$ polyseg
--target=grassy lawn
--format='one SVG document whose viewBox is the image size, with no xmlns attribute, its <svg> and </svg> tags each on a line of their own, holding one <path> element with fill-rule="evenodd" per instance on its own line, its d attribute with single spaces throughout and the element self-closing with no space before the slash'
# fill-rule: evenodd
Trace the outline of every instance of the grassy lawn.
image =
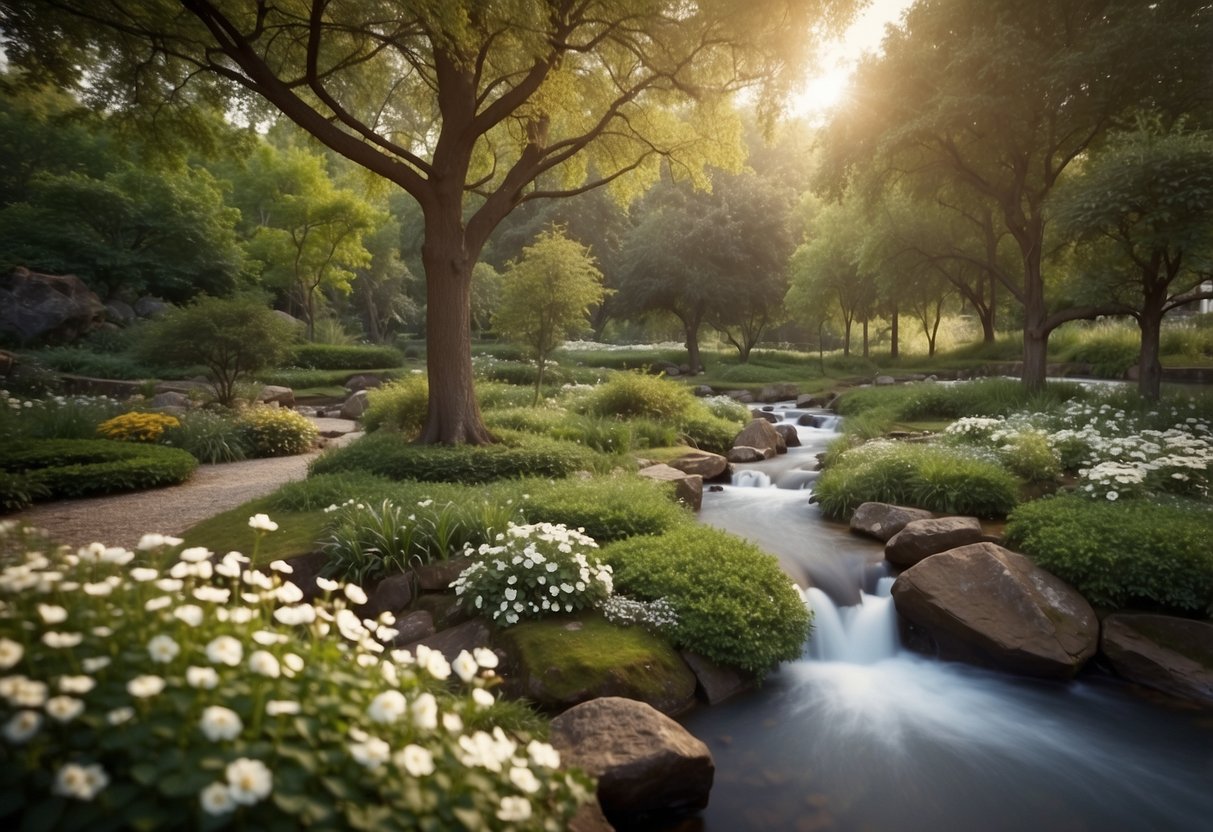
<svg viewBox="0 0 1213 832">
<path fill-rule="evenodd" d="M 324 512 L 292 512 L 274 511 L 270 509 L 271 497 L 264 497 L 249 502 L 196 524 L 184 533 L 185 546 L 204 546 L 214 552 L 221 554 L 235 550 L 253 556 L 254 533 L 248 526 L 248 518 L 258 513 L 268 513 L 272 519 L 279 524 L 279 529 L 262 537 L 254 564 L 266 564 L 276 559 L 285 559 L 315 551 L 324 529 L 325 517 Z"/>
</svg>

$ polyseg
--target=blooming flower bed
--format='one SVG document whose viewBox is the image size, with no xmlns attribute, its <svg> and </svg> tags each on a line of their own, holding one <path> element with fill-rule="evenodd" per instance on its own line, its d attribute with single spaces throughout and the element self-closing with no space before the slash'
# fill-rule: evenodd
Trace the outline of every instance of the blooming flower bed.
<svg viewBox="0 0 1213 832">
<path fill-rule="evenodd" d="M 276 561 L 267 572 L 249 568 L 249 559 L 234 551 L 220 558 L 201 548 L 180 549 L 180 540 L 147 534 L 134 552 L 97 543 L 76 551 L 58 550 L 10 522 L 0 526 L 0 819 L 8 828 L 85 828 L 121 817 L 123 827 L 289 829 L 313 825 L 359 829 L 434 828 L 518 829 L 561 828 L 589 793 L 587 779 L 559 770 L 559 755 L 546 743 L 501 728 L 502 707 L 493 693 L 497 656 L 490 650 L 463 651 L 453 662 L 421 646 L 412 653 L 384 646 L 396 635 L 391 614 L 363 621 L 353 607 L 366 600 L 361 588 L 318 578 L 323 597 L 307 604 L 286 563 Z M 270 518 L 259 514 L 249 521 L 257 540 L 278 528 Z"/>
</svg>

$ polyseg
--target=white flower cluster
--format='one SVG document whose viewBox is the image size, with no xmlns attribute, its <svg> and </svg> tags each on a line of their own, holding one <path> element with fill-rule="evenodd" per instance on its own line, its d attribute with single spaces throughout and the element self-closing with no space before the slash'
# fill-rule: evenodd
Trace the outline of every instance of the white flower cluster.
<svg viewBox="0 0 1213 832">
<path fill-rule="evenodd" d="M 451 585 L 464 606 L 506 627 L 525 619 L 600 605 L 613 591 L 613 569 L 588 553 L 598 545 L 580 529 L 574 530 L 559 524 L 546 523 L 521 525 L 511 523 L 504 534 L 499 535 L 495 545 L 483 544 L 476 550 L 469 549 L 465 552 L 476 559 Z"/>
<path fill-rule="evenodd" d="M 982 439 L 989 438 L 991 434 L 1005 425 L 1005 419 L 984 417 L 963 417 L 950 424 L 945 430 L 945 434 L 949 436 L 957 436 L 972 439 Z"/>
<path fill-rule="evenodd" d="M 319 598 L 309 603 L 298 586 L 283 580 L 291 565 L 277 561 L 263 572 L 237 551 L 219 558 L 204 548 L 181 549 L 179 539 L 149 534 L 140 541 L 139 553 L 95 543 L 73 552 L 33 546 L 14 523 L 0 523 L 0 605 L 0 737 L 11 748 L 29 749 L 19 757 L 0 749 L 4 760 L 28 759 L 53 772 L 53 794 L 90 802 L 114 783 L 141 785 L 131 770 L 168 749 L 197 746 L 222 763 L 211 782 L 201 779 L 191 803 L 201 822 L 246 811 L 288 811 L 270 798 L 280 780 L 324 793 L 306 766 L 286 774 L 280 769 L 321 750 L 317 741 L 343 750 L 358 767 L 327 777 L 375 776 L 383 801 L 419 799 L 427 806 L 473 769 L 493 775 L 476 790 L 481 812 L 511 823 L 571 809 L 586 795 L 583 779 L 559 771 L 559 754 L 543 743 L 520 744 L 490 722 L 498 655 L 486 648 L 462 652 L 452 660 L 432 648 L 391 649 L 398 632 L 391 612 L 365 620 L 351 608 L 368 600 L 362 588 L 318 577 Z M 535 532 L 544 545 L 585 545 L 576 535 L 553 528 Z M 276 525 L 266 516 L 249 518 L 254 533 L 264 534 Z M 104 727 L 144 726 L 103 740 Z M 36 770 L 20 788 L 36 792 Z M 296 715 L 314 727 L 298 735 Z M 422 781 L 422 790 L 403 788 L 407 780 Z M 186 726 L 178 724 L 184 713 L 196 714 Z M 23 551 L 16 555 L 12 538 L 21 538 Z"/>
<path fill-rule="evenodd" d="M 612 623 L 623 626 L 639 625 L 655 633 L 670 633 L 677 627 L 679 619 L 675 609 L 668 599 L 660 598 L 653 601 L 636 600 L 613 594 L 602 606 L 601 610 L 605 618 Z"/>
</svg>

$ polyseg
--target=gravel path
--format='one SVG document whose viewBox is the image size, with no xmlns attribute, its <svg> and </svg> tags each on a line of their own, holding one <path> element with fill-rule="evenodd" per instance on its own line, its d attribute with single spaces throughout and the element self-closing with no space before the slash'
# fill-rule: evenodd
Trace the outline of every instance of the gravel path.
<svg viewBox="0 0 1213 832">
<path fill-rule="evenodd" d="M 78 547 L 95 541 L 131 548 L 146 531 L 177 535 L 198 522 L 274 491 L 286 482 L 305 478 L 308 464 L 317 454 L 311 453 L 298 456 L 249 460 L 221 465 L 199 465 L 191 479 L 181 485 L 117 495 L 55 502 L 37 506 L 6 518 L 47 531 L 55 542 Z"/>
</svg>

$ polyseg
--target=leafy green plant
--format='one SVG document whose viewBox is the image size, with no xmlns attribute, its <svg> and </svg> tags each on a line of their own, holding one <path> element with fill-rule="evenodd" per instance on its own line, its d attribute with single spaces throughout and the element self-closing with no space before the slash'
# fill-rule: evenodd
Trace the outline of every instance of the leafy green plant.
<svg viewBox="0 0 1213 832">
<path fill-rule="evenodd" d="M 697 403 L 689 411 L 679 422 L 679 427 L 683 440 L 699 449 L 716 453 L 725 454 L 732 446 L 733 441 L 746 422 L 737 419 L 715 416 Z"/>
<path fill-rule="evenodd" d="M 23 354 L 24 357 L 57 372 L 107 379 L 136 379 L 153 378 L 158 374 L 150 367 L 128 354 L 107 352 L 73 346 L 65 346 L 44 349 Z"/>
<path fill-rule="evenodd" d="M 1014 477 L 996 461 L 975 456 L 963 449 L 931 444 L 912 444 L 878 441 L 845 452 L 824 472 L 815 485 L 814 496 L 828 517 L 846 519 L 862 502 L 875 501 L 915 506 L 942 513 L 997 517 L 1005 516 L 1016 504 L 1018 485 Z"/>
<path fill-rule="evenodd" d="M 559 524 L 542 523 L 527 525 L 510 525 L 501 538 L 468 551 L 476 559 L 452 585 L 465 610 L 488 618 L 503 628 L 521 621 L 558 613 L 569 613 L 601 605 L 613 591 L 612 568 L 602 563 L 596 554 L 597 545 L 593 539 Z"/>
<path fill-rule="evenodd" d="M 147 534 L 138 553 L 97 544 L 67 556 L 5 523 L 0 529 L 0 598 L 0 668 L 6 673 L 0 693 L 0 820 L 7 828 L 276 829 L 466 828 L 474 817 L 479 829 L 504 830 L 525 817 L 538 828 L 563 828 L 593 788 L 584 776 L 559 770 L 559 754 L 534 737 L 535 720 L 520 720 L 518 707 L 498 703 L 492 690 L 497 657 L 488 649 L 465 650 L 451 662 L 434 650 L 390 651 L 381 646 L 395 635 L 391 615 L 365 623 L 348 607 L 365 597 L 360 587 L 325 580 L 318 600 L 302 604 L 300 590 L 282 579 L 290 567 L 278 561 L 264 572 L 247 566 L 247 558 L 234 552 L 216 560 L 202 547 L 175 552 L 180 541 Z M 274 532 L 276 523 L 264 516 L 249 518 L 258 537 Z M 252 586 L 260 587 L 261 600 L 248 600 Z M 45 591 L 28 592 L 27 580 Z"/>
<path fill-rule="evenodd" d="M 26 508 L 34 502 L 49 495 L 45 487 L 24 474 L 0 471 L 0 513 L 18 511 Z"/>
<path fill-rule="evenodd" d="M 356 345 L 317 343 L 296 344 L 285 361 L 297 367 L 322 370 L 350 370 L 400 367 L 404 361 L 400 351 L 390 346 Z"/>
<path fill-rule="evenodd" d="M 0 389 L 0 439 L 16 440 L 20 438 L 37 439 L 96 439 L 98 424 L 125 411 L 127 406 L 115 399 L 101 396 L 56 396 L 45 398 L 23 398 Z"/>
<path fill-rule="evenodd" d="M 631 372 L 614 373 L 605 383 L 595 388 L 586 399 L 583 406 L 589 414 L 625 419 L 632 418 L 646 418 L 675 423 L 686 415 L 695 403 L 694 397 L 685 386 L 660 377 Z"/>
<path fill-rule="evenodd" d="M 780 662 L 799 658 L 809 632 L 810 614 L 792 582 L 780 569 L 776 559 L 751 544 L 723 532 L 695 524 L 681 526 L 664 535 L 636 537 L 604 547 L 602 557 L 614 568 L 615 592 L 642 601 L 666 600 L 678 618 L 668 633 L 676 647 L 697 652 L 717 662 L 758 675 L 773 669 Z"/>
<path fill-rule="evenodd" d="M 95 440 L 36 440 L 0 449 L 0 471 L 22 474 L 37 491 L 51 498 L 73 498 L 149 488 L 180 483 L 187 479 L 197 466 L 197 460 L 183 450 L 161 446 Z"/>
<path fill-rule="evenodd" d="M 315 425 L 305 417 L 290 409 L 261 406 L 254 406 L 245 411 L 240 417 L 239 424 L 241 435 L 252 456 L 259 458 L 302 454 L 312 449 L 318 438 L 318 431 Z"/>
<path fill-rule="evenodd" d="M 340 472 L 362 471 L 394 479 L 409 479 L 427 482 L 482 483 L 525 476 L 561 478 L 580 470 L 593 470 L 600 460 L 592 451 L 574 444 L 540 437 L 501 432 L 499 444 L 487 446 L 438 446 L 414 445 L 402 440 L 400 436 L 380 431 L 346 447 L 328 451 L 311 464 L 312 475 Z"/>
<path fill-rule="evenodd" d="M 383 430 L 396 431 L 410 438 L 420 432 L 426 419 L 428 404 L 428 382 L 424 374 L 414 374 L 368 391 L 368 406 L 362 417 L 362 424 L 368 432 Z"/>
<path fill-rule="evenodd" d="M 1190 613 L 1208 613 L 1213 605 L 1213 551 L 1208 544 L 1213 537 L 1213 516 L 1204 505 L 1180 500 L 1165 502 L 1089 500 L 1075 494 L 1032 501 L 1017 508 L 1009 518 L 1005 536 L 1009 545 L 1033 557 L 1037 564 L 1070 583 L 1095 605 L 1117 608 L 1144 604 Z"/>
<path fill-rule="evenodd" d="M 227 415 L 207 410 L 191 410 L 182 417 L 179 425 L 166 431 L 162 440 L 164 444 L 182 448 L 205 464 L 228 463 L 243 460 L 247 454 L 242 433 L 235 419 Z"/>
<path fill-rule="evenodd" d="M 658 483 L 631 475 L 611 476 L 554 481 L 542 480 L 524 480 L 517 483 L 503 483 L 495 488 L 499 500 L 507 493 L 529 521 L 558 523 L 582 531 L 602 544 L 638 535 L 662 534 L 689 520 L 688 512 L 673 500 L 668 488 Z"/>
<path fill-rule="evenodd" d="M 287 483 L 272 495 L 272 508 L 281 511 L 317 511 L 343 503 L 350 499 L 360 502 L 378 502 L 398 490 L 397 484 L 390 479 L 365 472 L 355 471 L 319 475 Z"/>
</svg>

